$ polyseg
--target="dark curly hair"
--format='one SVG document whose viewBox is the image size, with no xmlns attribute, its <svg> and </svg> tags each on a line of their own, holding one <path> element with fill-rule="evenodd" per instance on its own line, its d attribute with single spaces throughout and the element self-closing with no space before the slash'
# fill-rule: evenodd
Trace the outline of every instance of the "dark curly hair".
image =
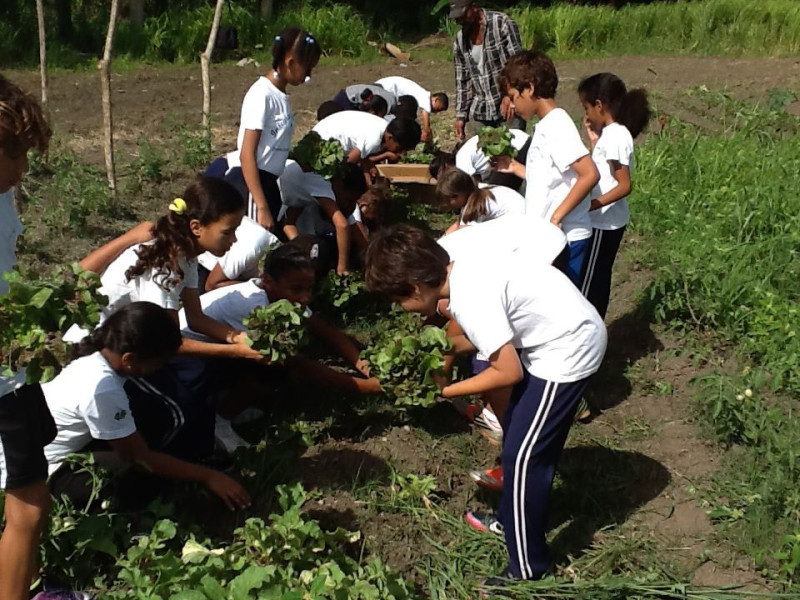
<svg viewBox="0 0 800 600">
<path fill-rule="evenodd" d="M 152 270 L 159 285 L 166 290 L 173 288 L 182 281 L 185 275 L 179 265 L 180 258 L 196 256 L 199 252 L 196 238 L 190 228 L 190 222 L 197 221 L 202 225 L 208 225 L 217 221 L 224 216 L 245 211 L 244 200 L 235 187 L 221 179 L 200 176 L 187 187 L 182 197 L 186 205 L 186 211 L 182 214 L 171 211 L 157 221 L 152 230 L 153 242 L 141 245 L 137 251 L 138 261 L 124 273 L 129 281 Z"/>
<path fill-rule="evenodd" d="M 520 94 L 529 87 L 533 85 L 533 96 L 540 98 L 554 98 L 556 94 L 558 85 L 558 78 L 555 66 L 551 59 L 542 52 L 531 50 L 518 53 L 507 61 L 500 74 L 498 81 L 501 90 L 507 91 L 512 88 L 517 90 Z"/>
</svg>

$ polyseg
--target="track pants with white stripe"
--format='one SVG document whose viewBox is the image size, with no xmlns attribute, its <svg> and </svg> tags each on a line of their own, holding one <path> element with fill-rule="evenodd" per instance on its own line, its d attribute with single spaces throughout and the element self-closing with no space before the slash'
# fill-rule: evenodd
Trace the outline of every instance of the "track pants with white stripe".
<svg viewBox="0 0 800 600">
<path fill-rule="evenodd" d="M 625 231 L 625 227 L 614 230 L 603 230 L 594 228 L 590 242 L 581 288 L 581 292 L 597 310 L 601 317 L 605 318 L 610 298 L 611 283 L 613 266 Z"/>
<path fill-rule="evenodd" d="M 577 407 L 588 379 L 567 383 L 557 383 L 540 379 L 525 371 L 522 381 L 515 386 L 503 423 L 504 437 L 501 459 L 504 477 L 499 517 L 504 529 L 511 573 L 514 577 L 524 579 L 539 579 L 551 566 L 545 538 L 550 497 L 556 466 L 567 438 Z"/>
</svg>

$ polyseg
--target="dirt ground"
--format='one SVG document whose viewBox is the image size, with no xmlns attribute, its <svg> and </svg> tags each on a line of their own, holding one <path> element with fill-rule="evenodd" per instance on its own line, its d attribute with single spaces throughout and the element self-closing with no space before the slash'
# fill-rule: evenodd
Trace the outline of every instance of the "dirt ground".
<svg viewBox="0 0 800 600">
<path fill-rule="evenodd" d="M 631 87 L 644 87 L 652 94 L 657 111 L 691 118 L 679 101 L 684 89 L 705 85 L 712 89 L 724 89 L 743 99 L 759 99 L 771 88 L 800 89 L 800 59 L 747 59 L 632 56 L 607 59 L 563 61 L 557 64 L 560 80 L 558 100 L 573 115 L 579 114 L 580 106 L 575 91 L 581 78 L 599 71 L 614 71 Z M 199 66 L 186 67 L 149 67 L 112 75 L 112 87 L 116 136 L 121 148 L 131 147 L 141 133 L 153 144 L 163 140 L 163 125 L 171 120 L 200 122 L 202 95 Z M 405 65 L 388 60 L 384 62 L 353 66 L 324 66 L 315 70 L 310 84 L 289 90 L 300 135 L 313 125 L 316 108 L 345 85 L 375 81 L 379 77 L 396 74 L 411 78 L 432 91 L 444 90 L 452 96 L 455 87 L 451 63 L 430 61 Z M 100 164 L 102 160 L 102 119 L 97 73 L 59 73 L 50 76 L 51 116 L 58 133 L 84 158 Z M 212 119 L 216 151 L 226 151 L 235 145 L 241 101 L 247 89 L 266 68 L 252 65 L 244 67 L 225 65 L 212 67 Z M 38 87 L 38 72 L 10 72 L 10 77 L 36 94 Z M 454 115 L 452 107 L 449 112 L 438 116 L 440 139 L 450 132 Z M 800 102 L 789 108 L 800 112 Z"/>
<path fill-rule="evenodd" d="M 758 587 L 761 583 L 749 557 L 736 555 L 719 544 L 696 493 L 716 470 L 721 451 L 701 439 L 691 419 L 692 379 L 700 373 L 690 356 L 681 353 L 685 342 L 646 323 L 636 308 L 650 275 L 636 262 L 636 247 L 644 242 L 631 236 L 626 241 L 616 277 L 609 317 L 609 352 L 604 372 L 593 384 L 592 400 L 603 412 L 589 424 L 575 426 L 563 463 L 557 494 L 583 493 L 583 485 L 608 486 L 609 507 L 590 516 L 554 510 L 554 546 L 557 556 L 577 555 L 608 535 L 644 535 L 655 540 L 665 557 L 701 585 L 744 584 Z M 315 511 L 335 524 L 362 528 L 370 548 L 394 567 L 410 573 L 427 548 L 402 515 L 377 513 L 359 500 L 354 480 L 389 482 L 391 471 L 435 476 L 444 507 L 455 513 L 492 501 L 476 494 L 466 469 L 494 464 L 497 453 L 446 406 L 435 408 L 423 429 L 394 424 L 352 431 L 345 436 L 333 436 L 311 448 L 297 463 L 305 485 L 325 492 Z M 685 107 L 684 90 L 699 86 L 725 90 L 742 99 L 759 99 L 772 87 L 800 90 L 800 59 L 739 59 L 668 57 L 621 57 L 611 59 L 561 62 L 557 65 L 561 81 L 559 102 L 576 117 L 581 109 L 574 91 L 581 77 L 600 71 L 614 71 L 631 87 L 647 87 L 659 113 L 676 114 L 691 121 L 704 119 Z M 123 151 L 133 149 L 140 133 L 154 145 L 164 141 L 165 123 L 200 121 L 201 93 L 199 67 L 163 68 L 147 67 L 113 76 L 115 123 Z M 51 76 L 51 113 L 58 134 L 83 160 L 102 162 L 101 121 L 97 75 L 93 73 L 56 73 Z M 396 73 L 414 79 L 431 90 L 453 91 L 452 65 L 444 62 L 410 63 L 407 67 L 388 61 L 380 64 L 316 69 L 311 84 L 291 90 L 299 134 L 309 129 L 317 106 L 346 85 Z M 262 69 L 225 65 L 212 68 L 215 151 L 228 150 L 235 141 L 241 98 Z M 453 111 L 435 117 L 437 133 L 446 147 L 453 119 Z M 38 87 L 37 73 L 16 71 L 8 76 L 34 92 Z M 608 468 L 621 473 L 609 484 Z M 798 112 L 797 102 L 789 109 Z"/>
</svg>

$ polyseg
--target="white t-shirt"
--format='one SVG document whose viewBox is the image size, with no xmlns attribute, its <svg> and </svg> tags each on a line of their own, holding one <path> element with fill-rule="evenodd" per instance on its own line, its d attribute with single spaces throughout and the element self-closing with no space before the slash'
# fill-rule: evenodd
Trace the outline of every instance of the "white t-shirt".
<svg viewBox="0 0 800 600">
<path fill-rule="evenodd" d="M 478 350 L 478 357 L 485 360 L 507 342 L 519 350 L 523 367 L 533 376 L 553 382 L 576 382 L 598 371 L 606 349 L 607 335 L 602 319 L 597 312 L 565 275 L 552 266 L 532 263 L 513 253 L 501 261 L 489 259 L 482 261 L 454 261 L 449 278 L 450 294 L 450 311 Z"/>
<path fill-rule="evenodd" d="M 459 169 L 467 173 L 472 176 L 478 175 L 485 179 L 491 174 L 491 168 L 489 159 L 478 146 L 479 138 L 477 135 L 468 139 L 461 147 L 455 155 L 455 166 Z M 512 128 L 510 131 L 512 135 L 512 146 L 519 152 L 531 136 L 521 130 Z"/>
<path fill-rule="evenodd" d="M 44 448 L 50 475 L 54 472 L 67 455 L 80 451 L 92 440 L 118 440 L 134 434 L 137 430 L 130 408 L 129 401 L 123 387 L 125 379 L 114 371 L 99 351 L 71 362 L 53 381 L 41 386 L 50 411 L 57 427 L 57 437 Z"/>
<path fill-rule="evenodd" d="M 169 310 L 179 310 L 181 302 L 181 294 L 184 288 L 198 288 L 197 259 L 187 260 L 181 257 L 178 262 L 183 274 L 183 278 L 181 282 L 167 289 L 158 284 L 164 281 L 164 276 L 154 275 L 153 271 L 146 272 L 142 275 L 128 281 L 124 273 L 138 261 L 138 257 L 136 253 L 140 246 L 132 246 L 127 249 L 115 260 L 108 267 L 101 276 L 101 292 L 109 297 L 109 305 L 102 310 L 106 318 L 120 307 L 136 301 L 148 301 Z"/>
<path fill-rule="evenodd" d="M 448 252 L 451 261 L 476 259 L 481 260 L 483 256 L 495 259 L 509 253 L 518 253 L 531 263 L 551 264 L 565 248 L 567 243 L 566 238 L 562 230 L 549 222 L 535 217 L 514 215 L 506 215 L 493 220 L 484 222 L 473 226 L 461 228 L 440 238 L 437 242 Z"/>
<path fill-rule="evenodd" d="M 405 95 L 409 95 L 415 98 L 421 110 L 430 113 L 432 112 L 431 101 L 431 93 L 417 83 L 409 79 L 399 76 L 389 76 L 376 81 L 376 83 L 398 98 Z"/>
<path fill-rule="evenodd" d="M 316 172 L 310 171 L 306 172 L 293 160 L 287 160 L 285 170 L 277 181 L 281 191 L 283 208 L 281 212 L 285 214 L 285 208 L 292 207 L 304 208 L 308 206 L 318 206 L 318 198 L 327 198 L 335 201 L 335 196 L 331 184 Z"/>
<path fill-rule="evenodd" d="M 256 162 L 258 169 L 269 172 L 277 176 L 281 174 L 288 156 L 295 125 L 293 114 L 286 94 L 277 89 L 270 80 L 262 75 L 250 88 L 244 98 L 241 111 L 239 132 L 237 138 L 237 150 L 227 154 L 229 168 L 241 167 L 240 153 L 243 143 L 246 130 L 260 130 L 261 134 L 256 152 Z"/>
<path fill-rule="evenodd" d="M 23 230 L 23 226 L 16 211 L 14 203 L 14 187 L 0 195 L 0 275 L 8 271 L 12 269 L 16 263 L 16 242 Z M 0 375 L 0 398 L 18 389 L 24 385 L 26 380 L 25 369 L 9 377 Z M 8 293 L 9 287 L 5 280 L 0 276 L 0 294 Z"/>
<path fill-rule="evenodd" d="M 363 158 L 379 152 L 382 146 L 384 133 L 388 124 L 384 119 L 366 112 L 354 111 L 340 111 L 325 118 L 315 125 L 312 130 L 318 133 L 322 139 L 337 139 L 342 145 L 346 155 L 353 149 L 359 150 Z"/>
<path fill-rule="evenodd" d="M 618 123 L 612 123 L 604 127 L 592 153 L 592 158 L 599 172 L 600 180 L 592 191 L 591 198 L 597 198 L 609 192 L 617 186 L 618 182 L 614 177 L 610 161 L 616 161 L 630 169 L 632 177 L 634 168 L 634 147 L 633 138 L 626 127 Z M 627 225 L 630 219 L 630 213 L 626 198 L 622 198 L 612 204 L 590 212 L 591 223 L 594 228 L 605 230 L 614 230 L 619 229 Z"/>
<path fill-rule="evenodd" d="M 253 278 L 252 280 L 219 288 L 200 296 L 201 306 L 204 314 L 237 330 L 246 330 L 243 321 L 255 308 L 268 305 L 269 301 L 266 292 L 259 284 L 259 280 Z M 184 309 L 179 312 L 180 326 L 184 337 L 197 340 L 212 342 L 217 341 L 189 328 Z"/>
<path fill-rule="evenodd" d="M 525 207 L 525 198 L 517 192 L 509 188 L 502 186 L 491 186 L 484 184 L 480 184 L 480 189 L 488 189 L 494 198 L 487 198 L 485 202 L 486 206 L 486 212 L 483 216 L 465 225 L 473 225 L 496 219 L 505 215 L 515 215 L 520 216 L 524 215 Z M 465 226 L 462 210 L 462 217 L 461 224 Z"/>
<path fill-rule="evenodd" d="M 211 272 L 218 264 L 226 278 L 230 280 L 241 280 L 253 278 L 259 275 L 259 262 L 269 247 L 279 242 L 279 238 L 245 215 L 236 231 L 236 240 L 226 254 L 222 257 L 218 257 L 206 251 L 198 257 L 198 262 Z"/>
<path fill-rule="evenodd" d="M 387 103 L 387 110 L 391 111 L 397 103 L 397 95 L 390 90 L 384 89 L 378 85 L 355 84 L 345 88 L 345 92 L 350 102 L 361 107 L 363 101 L 361 97 L 364 91 L 368 89 L 374 95 L 382 97 Z"/>
<path fill-rule="evenodd" d="M 569 166 L 589 153 L 580 138 L 577 128 L 567 113 L 562 108 L 555 108 L 536 124 L 527 156 L 526 171 L 526 186 L 527 214 L 537 215 L 548 220 L 567 196 L 577 180 L 577 173 Z M 579 241 L 590 237 L 592 228 L 589 214 L 590 200 L 589 195 L 563 219 L 562 225 L 569 242 Z"/>
</svg>

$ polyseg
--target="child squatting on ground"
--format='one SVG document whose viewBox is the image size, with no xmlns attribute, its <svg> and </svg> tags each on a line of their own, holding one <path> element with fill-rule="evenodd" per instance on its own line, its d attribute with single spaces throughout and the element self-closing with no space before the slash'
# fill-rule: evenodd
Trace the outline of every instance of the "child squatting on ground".
<svg viewBox="0 0 800 600">
<path fill-rule="evenodd" d="M 504 437 L 501 461 L 505 473 L 500 512 L 509 558 L 509 567 L 503 578 L 539 579 L 551 568 L 545 537 L 549 500 L 555 469 L 588 378 L 599 369 L 606 347 L 606 329 L 598 313 L 567 278 L 551 265 L 537 264 L 519 253 L 497 254 L 489 258 L 451 262 L 449 253 L 423 231 L 407 225 L 397 225 L 376 233 L 367 250 L 365 276 L 368 289 L 398 302 L 405 310 L 433 316 L 441 300 L 450 303 L 443 315 L 452 319 L 461 331 L 451 328 L 454 353 L 476 353 L 486 364 L 471 378 L 444 386 L 441 395 L 446 398 L 483 393 L 504 388 L 510 391 L 507 409 L 496 411 L 503 425 Z"/>
</svg>

